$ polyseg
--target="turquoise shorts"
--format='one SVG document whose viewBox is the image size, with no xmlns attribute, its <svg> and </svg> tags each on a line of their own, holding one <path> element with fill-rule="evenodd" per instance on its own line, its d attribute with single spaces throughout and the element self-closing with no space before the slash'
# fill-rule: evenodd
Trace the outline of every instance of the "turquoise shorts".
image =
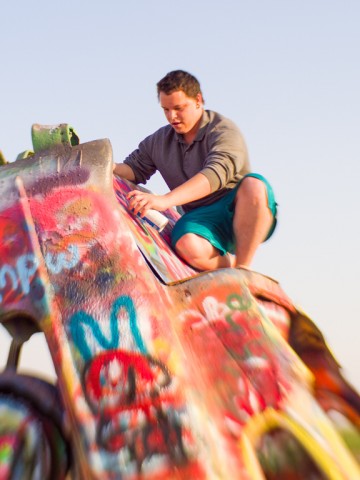
<svg viewBox="0 0 360 480">
<path fill-rule="evenodd" d="M 178 240 L 184 235 L 188 233 L 194 233 L 208 240 L 214 247 L 218 249 L 221 255 L 225 255 L 228 252 L 234 253 L 235 249 L 235 240 L 233 231 L 234 201 L 237 191 L 243 179 L 250 176 L 257 178 L 265 184 L 267 191 L 268 204 L 273 216 L 273 223 L 265 240 L 269 239 L 276 227 L 277 204 L 275 200 L 273 189 L 269 183 L 261 174 L 251 173 L 244 176 L 235 188 L 231 190 L 219 200 L 210 205 L 199 207 L 191 211 L 184 214 L 176 223 L 172 231 L 171 242 L 174 249 Z"/>
</svg>

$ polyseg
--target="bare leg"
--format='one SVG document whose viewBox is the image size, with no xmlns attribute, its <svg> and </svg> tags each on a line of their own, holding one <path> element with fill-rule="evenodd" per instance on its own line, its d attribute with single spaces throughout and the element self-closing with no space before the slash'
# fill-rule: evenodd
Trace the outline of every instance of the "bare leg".
<svg viewBox="0 0 360 480">
<path fill-rule="evenodd" d="M 218 250 L 214 247 L 204 238 L 195 234 L 191 233 L 186 234 L 181 237 L 176 244 L 175 249 L 179 256 L 185 260 L 188 264 L 200 270 L 213 270 L 219 268 L 225 268 L 238 266 L 247 267 L 250 265 L 257 248 L 264 241 L 273 221 L 272 215 L 267 203 L 267 193 L 264 183 L 259 179 L 252 177 L 246 177 L 242 182 L 237 192 L 235 200 L 235 210 L 234 214 L 233 225 L 236 247 L 235 256 L 228 253 L 227 255 L 221 256 Z"/>
<path fill-rule="evenodd" d="M 235 267 L 235 256 L 228 254 L 224 256 L 220 255 L 219 251 L 214 247 L 204 238 L 193 233 L 189 233 L 182 236 L 176 243 L 175 249 L 179 256 L 185 260 L 190 265 L 199 270 L 213 270 L 219 268 Z"/>
<path fill-rule="evenodd" d="M 265 184 L 260 180 L 253 177 L 246 177 L 242 182 L 237 192 L 235 202 L 235 210 L 233 222 L 233 227 L 236 244 L 236 266 L 249 266 L 259 245 L 264 241 L 273 221 L 272 215 L 267 203 L 267 194 Z"/>
</svg>

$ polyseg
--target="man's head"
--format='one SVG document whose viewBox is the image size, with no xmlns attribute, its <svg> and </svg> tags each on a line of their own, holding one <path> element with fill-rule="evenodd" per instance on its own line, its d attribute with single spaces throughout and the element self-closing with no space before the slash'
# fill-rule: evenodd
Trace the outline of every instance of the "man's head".
<svg viewBox="0 0 360 480">
<path fill-rule="evenodd" d="M 183 91 L 188 97 L 196 99 L 199 94 L 201 95 L 202 103 L 204 103 L 204 99 L 203 99 L 199 81 L 195 77 L 189 73 L 182 70 L 176 70 L 170 72 L 157 83 L 157 91 L 159 101 L 160 99 L 160 93 L 162 92 L 168 95 L 176 91 Z"/>
<path fill-rule="evenodd" d="M 203 111 L 203 99 L 199 82 L 193 75 L 181 70 L 177 70 L 169 73 L 157 83 L 158 98 L 168 121 L 177 133 L 184 135 L 185 141 L 191 143 L 194 139 L 198 130 Z"/>
</svg>

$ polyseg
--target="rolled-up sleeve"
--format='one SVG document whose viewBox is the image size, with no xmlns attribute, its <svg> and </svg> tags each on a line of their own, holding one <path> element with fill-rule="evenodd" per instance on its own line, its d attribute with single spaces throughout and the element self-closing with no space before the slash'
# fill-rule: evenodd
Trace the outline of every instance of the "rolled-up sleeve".
<svg viewBox="0 0 360 480">
<path fill-rule="evenodd" d="M 208 149 L 208 153 L 205 159 L 201 173 L 206 176 L 209 181 L 212 192 L 225 187 L 232 181 L 241 179 L 249 170 L 248 154 L 245 142 L 239 129 L 231 121 L 226 121 L 216 127 L 207 137 Z"/>
<path fill-rule="evenodd" d="M 138 183 L 145 184 L 156 171 L 156 167 L 152 159 L 152 136 L 149 136 L 142 141 L 139 145 L 137 149 L 132 152 L 124 161 L 124 163 L 130 166 L 134 173 L 135 177 L 135 181 L 138 185 Z"/>
</svg>

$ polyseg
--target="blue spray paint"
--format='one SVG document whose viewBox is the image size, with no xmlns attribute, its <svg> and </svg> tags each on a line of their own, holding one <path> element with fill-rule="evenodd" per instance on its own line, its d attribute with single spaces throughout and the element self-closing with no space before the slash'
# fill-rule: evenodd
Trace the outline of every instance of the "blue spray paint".
<svg viewBox="0 0 360 480">
<path fill-rule="evenodd" d="M 66 253 L 52 254 L 47 252 L 45 256 L 45 260 L 47 267 L 51 273 L 56 274 L 60 273 L 62 270 L 66 270 L 75 267 L 80 260 L 80 256 L 79 251 L 77 245 L 69 245 L 67 249 L 71 253 L 70 259 L 67 259 Z"/>
<path fill-rule="evenodd" d="M 100 329 L 98 322 L 90 315 L 83 311 L 76 312 L 70 319 L 69 326 L 70 333 L 75 345 L 76 345 L 85 361 L 91 360 L 92 356 L 91 350 L 87 340 L 86 332 L 84 327 L 89 327 L 93 337 L 102 348 L 106 350 L 119 348 L 120 336 L 119 332 L 118 319 L 119 312 L 123 307 L 126 311 L 129 319 L 130 329 L 132 333 L 134 341 L 140 352 L 146 354 L 147 351 L 138 326 L 137 324 L 136 313 L 133 301 L 129 296 L 120 296 L 113 304 L 110 316 L 110 338 L 108 339 Z"/>
<path fill-rule="evenodd" d="M 36 255 L 29 253 L 20 256 L 17 261 L 15 267 L 5 264 L 0 269 L 0 289 L 4 289 L 9 281 L 12 291 L 16 291 L 20 285 L 22 295 L 29 295 L 31 282 L 36 275 L 39 265 L 39 261 Z M 68 270 L 76 266 L 80 260 L 79 250 L 77 245 L 69 245 L 67 249 L 70 254 L 70 256 L 63 252 L 56 254 L 46 253 L 45 258 L 46 265 L 50 273 L 57 274 L 64 270 Z M 3 299 L 3 297 L 0 293 L 0 303 Z"/>
</svg>

